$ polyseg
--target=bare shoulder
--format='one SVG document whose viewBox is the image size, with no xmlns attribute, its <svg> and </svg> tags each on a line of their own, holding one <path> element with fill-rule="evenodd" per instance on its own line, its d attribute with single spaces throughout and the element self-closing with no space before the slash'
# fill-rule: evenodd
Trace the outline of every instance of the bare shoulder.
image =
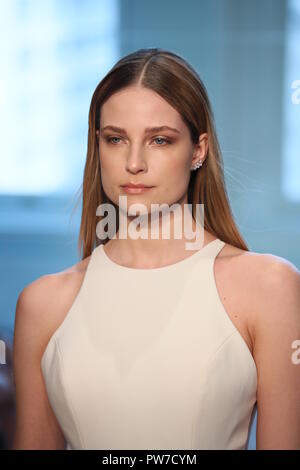
<svg viewBox="0 0 300 470">
<path fill-rule="evenodd" d="M 282 257 L 268 253 L 256 254 L 258 253 L 250 253 L 244 257 L 244 262 L 245 268 L 249 269 L 249 274 L 252 284 L 252 294 L 254 306 L 252 318 L 253 330 L 253 334 L 257 334 L 267 328 L 278 328 L 279 332 L 281 322 L 293 322 L 295 316 L 298 312 L 298 319 L 300 319 L 300 273 L 297 267 L 290 261 Z M 298 303 L 298 310 L 296 305 Z"/>
<path fill-rule="evenodd" d="M 279 305 L 283 303 L 286 295 L 291 295 L 292 290 L 296 296 L 299 291 L 299 271 L 291 262 L 281 257 L 268 253 L 259 253 L 238 248 L 230 244 L 226 243 L 219 254 L 217 260 L 215 272 L 217 284 L 224 303 L 227 308 L 228 312 L 233 312 L 232 318 L 235 322 L 245 333 L 245 338 L 247 338 L 252 352 L 254 348 L 255 334 L 263 319 L 267 320 L 267 316 L 275 309 L 269 304 L 272 300 Z"/>
<path fill-rule="evenodd" d="M 299 281 L 300 273 L 297 267 L 290 261 L 282 257 L 269 253 L 259 253 L 251 251 L 247 251 L 228 244 L 227 243 L 221 253 L 225 264 L 230 265 L 230 269 L 233 269 L 232 274 L 239 283 L 239 287 L 246 289 L 251 287 L 251 292 L 252 296 L 256 295 L 259 301 L 263 299 L 263 296 L 268 294 L 274 289 L 281 287 L 282 290 L 285 287 L 292 286 L 297 287 Z"/>
<path fill-rule="evenodd" d="M 300 273 L 297 267 L 290 261 L 282 257 L 268 253 L 258 253 L 230 248 L 224 248 L 223 266 L 227 266 L 227 274 L 231 276 L 234 293 L 247 320 L 253 346 L 253 357 L 255 361 L 257 370 L 257 416 L 256 449 L 278 449 L 299 450 L 300 434 L 300 406 L 299 401 L 300 375 L 298 370 L 300 362 L 299 358 L 300 330 Z M 226 264 L 226 249 L 229 254 Z M 273 426 L 277 421 L 281 426 Z"/>
<path fill-rule="evenodd" d="M 221 252 L 222 256 L 219 262 L 223 263 L 223 269 L 224 276 L 229 274 L 242 307 L 243 311 L 247 312 L 247 316 L 249 328 L 253 341 L 255 336 L 255 332 L 260 325 L 270 317 L 274 317 L 281 307 L 284 312 L 289 298 L 294 299 L 300 295 L 300 273 L 297 267 L 290 261 L 282 257 L 269 253 L 258 253 L 237 248 L 227 243 Z"/>
<path fill-rule="evenodd" d="M 260 301 L 267 297 L 270 293 L 274 293 L 274 289 L 278 292 L 279 286 L 281 291 L 285 291 L 287 289 L 299 286 L 300 273 L 297 267 L 290 261 L 282 257 L 269 253 L 257 253 L 257 252 L 241 250 L 234 247 L 236 254 L 234 258 L 237 272 L 241 275 L 240 280 L 241 283 L 251 283 L 252 288 L 252 295 L 255 295 L 257 300 Z"/>
<path fill-rule="evenodd" d="M 220 259 L 224 259 L 224 264 L 230 265 L 230 268 L 234 268 L 233 275 L 237 275 L 240 280 L 241 284 L 251 282 L 252 286 L 262 287 L 264 289 L 276 287 L 276 284 L 284 282 L 287 283 L 299 280 L 300 273 L 297 267 L 290 261 L 282 257 L 268 253 L 259 253 L 252 251 L 247 251 L 226 243 L 221 253 Z"/>
<path fill-rule="evenodd" d="M 63 320 L 79 289 L 90 257 L 61 272 L 42 276 L 26 286 L 21 292 L 18 297 L 16 308 L 14 331 L 13 356 L 13 377 L 16 393 L 16 427 L 12 449 L 65 449 L 66 440 L 58 421 L 49 401 L 41 369 L 41 356 L 52 334 Z"/>
<path fill-rule="evenodd" d="M 35 341 L 39 341 L 39 348 L 41 355 L 49 339 L 55 330 L 56 330 L 71 306 L 81 286 L 90 259 L 90 255 L 84 259 L 62 271 L 56 273 L 43 275 L 24 287 L 17 299 L 16 318 L 15 322 L 22 324 L 24 328 L 38 329 L 39 335 L 30 335 Z"/>
</svg>

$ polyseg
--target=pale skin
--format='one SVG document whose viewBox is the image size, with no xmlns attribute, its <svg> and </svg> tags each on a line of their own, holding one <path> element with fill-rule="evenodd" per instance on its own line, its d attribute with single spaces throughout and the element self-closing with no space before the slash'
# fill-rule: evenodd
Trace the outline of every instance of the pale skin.
<svg viewBox="0 0 300 470">
<path fill-rule="evenodd" d="M 291 346 L 293 341 L 300 338 L 300 273 L 294 265 L 283 258 L 270 254 L 251 253 L 226 243 L 216 258 L 214 268 L 216 284 L 220 298 L 228 315 L 240 333 L 255 361 L 258 376 L 256 449 L 300 449 L 300 364 L 293 363 L 291 357 L 294 350 Z M 112 125 L 125 129 L 126 135 L 111 131 L 105 133 L 106 137 L 114 136 L 113 143 L 108 144 L 103 135 L 98 134 L 102 178 L 104 188 L 111 200 L 116 201 L 122 192 L 120 185 L 130 181 L 154 185 L 153 190 L 137 195 L 127 195 L 129 202 L 143 202 L 148 208 L 150 202 L 187 203 L 187 187 L 192 165 L 200 159 L 204 160 L 207 155 L 207 134 L 202 134 L 197 145 L 193 145 L 189 137 L 188 129 L 178 113 L 167 102 L 150 90 L 139 87 L 132 87 L 114 95 L 103 105 L 101 115 L 101 127 Z M 12 449 L 63 449 L 66 445 L 65 438 L 49 403 L 40 366 L 41 357 L 50 338 L 62 322 L 73 303 L 81 285 L 91 256 L 61 272 L 42 276 L 24 288 L 19 296 L 16 309 L 14 347 L 14 378 L 16 386 L 17 410 L 17 427 Z M 184 241 L 170 238 L 172 240 L 110 240 L 105 247 L 106 254 L 115 262 L 125 266 L 152 268 L 174 263 L 194 253 L 185 251 Z M 171 131 L 163 131 L 145 135 L 145 127 L 168 125 L 181 131 L 178 135 Z M 213 235 L 204 230 L 204 245 L 215 239 Z M 160 143 L 166 138 L 174 138 L 174 142 L 170 145 Z"/>
</svg>

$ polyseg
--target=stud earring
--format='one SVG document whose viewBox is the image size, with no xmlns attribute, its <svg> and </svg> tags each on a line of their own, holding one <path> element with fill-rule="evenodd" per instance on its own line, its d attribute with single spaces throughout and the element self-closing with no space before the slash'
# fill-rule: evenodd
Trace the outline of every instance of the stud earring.
<svg viewBox="0 0 300 470">
<path fill-rule="evenodd" d="M 200 167 L 201 167 L 203 163 L 200 159 L 191 169 L 192 170 L 196 170 Z"/>
</svg>

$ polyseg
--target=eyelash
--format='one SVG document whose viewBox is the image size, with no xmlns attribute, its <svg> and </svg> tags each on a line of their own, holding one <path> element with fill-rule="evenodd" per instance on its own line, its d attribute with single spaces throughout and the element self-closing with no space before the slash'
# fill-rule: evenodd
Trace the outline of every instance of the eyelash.
<svg viewBox="0 0 300 470">
<path fill-rule="evenodd" d="M 111 143 L 113 144 L 111 145 L 118 145 L 116 144 L 111 142 L 111 140 L 117 138 L 117 139 L 121 139 L 121 137 L 113 136 L 109 137 L 107 137 L 105 138 L 106 142 Z M 157 137 L 152 140 L 156 140 L 159 139 L 164 141 L 168 144 L 170 144 L 173 142 L 170 139 L 161 137 Z M 157 145 L 160 146 L 165 146 L 163 145 Z"/>
</svg>

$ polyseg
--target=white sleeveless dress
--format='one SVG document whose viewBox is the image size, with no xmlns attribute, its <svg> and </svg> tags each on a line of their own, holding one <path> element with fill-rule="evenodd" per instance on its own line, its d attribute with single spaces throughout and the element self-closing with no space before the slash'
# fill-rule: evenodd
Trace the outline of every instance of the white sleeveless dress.
<svg viewBox="0 0 300 470">
<path fill-rule="evenodd" d="M 214 277 L 214 260 L 226 243 L 217 238 L 180 262 L 159 268 L 141 269 L 122 266 L 111 260 L 101 244 L 94 248 L 78 294 L 63 321 L 51 337 L 41 358 L 41 367 L 50 403 L 67 441 L 67 449 L 120 449 L 169 450 L 232 449 L 239 450 L 247 448 L 250 428 L 256 403 L 257 371 L 254 359 L 245 341 L 225 310 L 219 296 Z"/>
</svg>

